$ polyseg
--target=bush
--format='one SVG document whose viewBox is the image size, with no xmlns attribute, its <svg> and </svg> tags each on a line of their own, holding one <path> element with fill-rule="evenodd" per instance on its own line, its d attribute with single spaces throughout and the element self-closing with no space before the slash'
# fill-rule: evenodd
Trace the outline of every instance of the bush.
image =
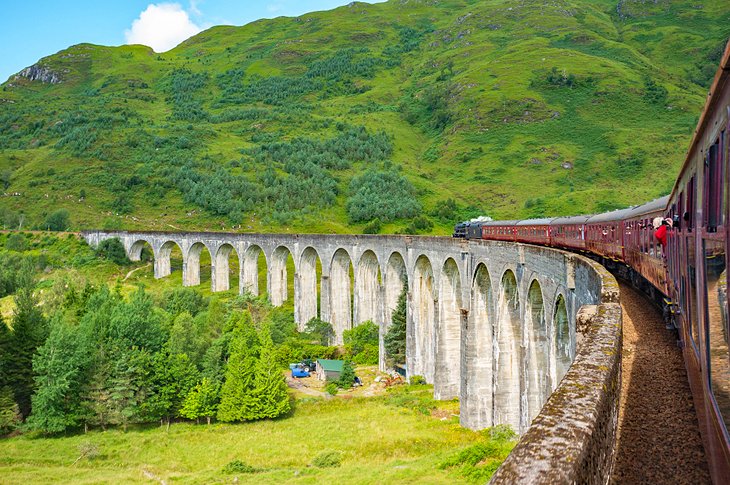
<svg viewBox="0 0 730 485">
<path fill-rule="evenodd" d="M 51 231 L 64 231 L 68 228 L 70 224 L 69 217 L 69 211 L 65 209 L 58 209 L 46 217 L 46 218 L 41 228 Z"/>
<path fill-rule="evenodd" d="M 234 460 L 230 462 L 223 468 L 223 472 L 229 474 L 238 473 L 242 473 L 246 474 L 255 473 L 259 472 L 260 470 L 247 464 L 246 464 L 239 460 Z"/>
<path fill-rule="evenodd" d="M 19 252 L 25 251 L 27 248 L 27 241 L 26 237 L 22 234 L 10 234 L 6 241 L 6 249 Z"/>
<path fill-rule="evenodd" d="M 351 329 L 343 331 L 343 339 L 345 344 L 351 344 L 353 355 L 356 355 L 363 351 L 367 344 L 378 346 L 379 331 L 379 327 L 371 321 L 366 321 Z"/>
<path fill-rule="evenodd" d="M 129 265 L 131 262 L 128 258 L 122 242 L 119 238 L 111 238 L 103 241 L 97 246 L 96 253 L 97 257 L 109 260 L 118 265 Z"/>
<path fill-rule="evenodd" d="M 340 467 L 342 460 L 342 454 L 337 451 L 326 451 L 317 455 L 313 460 L 312 465 L 318 468 L 329 468 Z"/>
<path fill-rule="evenodd" d="M 352 358 L 352 362 L 356 364 L 363 365 L 377 365 L 379 362 L 379 346 L 377 345 L 366 344 L 363 348 L 363 350 Z"/>
<path fill-rule="evenodd" d="M 326 385 L 325 390 L 329 395 L 334 396 L 336 395 L 338 391 L 338 387 L 336 382 L 330 382 Z"/>
<path fill-rule="evenodd" d="M 412 385 L 423 385 L 427 384 L 425 379 L 423 376 L 419 375 L 414 375 L 409 378 L 409 383 Z"/>
<path fill-rule="evenodd" d="M 363 232 L 365 234 L 377 234 L 381 231 L 382 225 L 379 219 L 377 218 L 376 218 L 370 222 L 364 227 Z"/>
</svg>

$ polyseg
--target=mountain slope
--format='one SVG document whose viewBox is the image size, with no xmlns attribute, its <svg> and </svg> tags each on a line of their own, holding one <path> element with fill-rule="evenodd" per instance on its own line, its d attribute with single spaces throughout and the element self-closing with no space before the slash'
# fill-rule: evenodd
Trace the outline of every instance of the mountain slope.
<svg viewBox="0 0 730 485">
<path fill-rule="evenodd" d="M 393 231 L 445 233 L 457 219 L 480 213 L 509 218 L 601 211 L 644 201 L 668 192 L 680 165 L 723 45 L 729 34 L 730 6 L 723 0 L 706 1 L 702 7 L 685 0 L 585 0 L 449 1 L 394 1 L 372 5 L 360 3 L 300 17 L 258 21 L 242 27 L 214 27 L 159 56 L 144 46 L 105 47 L 81 44 L 48 57 L 6 82 L 0 95 L 0 179 L 7 189 L 0 202 L 6 226 L 15 226 L 22 211 L 25 225 L 42 225 L 47 215 L 62 206 L 70 211 L 73 227 L 219 229 L 331 232 Z"/>
</svg>

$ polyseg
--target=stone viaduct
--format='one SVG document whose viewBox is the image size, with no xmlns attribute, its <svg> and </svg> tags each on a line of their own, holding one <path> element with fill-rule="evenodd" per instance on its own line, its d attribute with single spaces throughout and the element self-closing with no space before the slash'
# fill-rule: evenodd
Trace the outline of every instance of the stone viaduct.
<svg viewBox="0 0 730 485">
<path fill-rule="evenodd" d="M 280 305 L 292 295 L 296 322 L 301 327 L 314 316 L 333 323 L 336 343 L 342 343 L 343 331 L 369 319 L 379 325 L 382 368 L 383 340 L 402 289 L 406 285 L 408 303 L 406 365 L 408 376 L 421 375 L 433 385 L 436 399 L 461 398 L 461 424 L 477 430 L 504 422 L 523 434 L 570 367 L 576 353 L 576 315 L 581 306 L 599 303 L 601 287 L 593 267 L 580 257 L 560 251 L 526 245 L 485 241 L 472 241 L 439 237 L 137 232 L 83 232 L 88 243 L 94 247 L 107 238 L 120 238 L 131 260 L 139 260 L 143 248 L 148 245 L 154 256 L 154 277 L 161 278 L 171 275 L 171 255 L 174 248 L 182 258 L 182 279 L 185 286 L 200 285 L 202 251 L 210 253 L 212 292 L 229 290 L 232 262 L 237 262 L 239 290 L 259 294 L 259 253 L 263 253 L 266 263 L 266 290 L 272 305 Z M 289 296 L 287 261 L 291 255 L 294 269 L 293 282 L 294 294 Z"/>
</svg>

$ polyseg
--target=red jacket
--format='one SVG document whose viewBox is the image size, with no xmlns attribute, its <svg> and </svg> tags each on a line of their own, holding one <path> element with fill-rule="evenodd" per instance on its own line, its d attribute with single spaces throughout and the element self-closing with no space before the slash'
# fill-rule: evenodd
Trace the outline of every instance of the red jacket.
<svg viewBox="0 0 730 485">
<path fill-rule="evenodd" d="M 655 232 L 654 234 L 656 238 L 663 247 L 666 246 L 667 242 L 667 226 L 663 223 Z"/>
</svg>

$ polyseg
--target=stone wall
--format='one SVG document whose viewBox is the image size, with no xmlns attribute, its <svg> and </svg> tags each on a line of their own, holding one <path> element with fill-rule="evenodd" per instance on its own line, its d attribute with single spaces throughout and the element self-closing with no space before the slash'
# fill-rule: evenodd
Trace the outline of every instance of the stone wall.
<svg viewBox="0 0 730 485">
<path fill-rule="evenodd" d="M 578 335 L 576 357 L 566 376 L 544 406 L 518 444 L 492 478 L 491 484 L 535 483 L 540 484 L 569 483 L 604 484 L 608 482 L 613 464 L 613 453 L 616 436 L 621 377 L 622 318 L 617 282 L 605 269 L 596 263 L 583 260 L 576 272 L 578 287 L 583 280 L 583 288 L 601 292 L 598 305 L 585 305 L 579 310 L 576 323 Z"/>
</svg>

